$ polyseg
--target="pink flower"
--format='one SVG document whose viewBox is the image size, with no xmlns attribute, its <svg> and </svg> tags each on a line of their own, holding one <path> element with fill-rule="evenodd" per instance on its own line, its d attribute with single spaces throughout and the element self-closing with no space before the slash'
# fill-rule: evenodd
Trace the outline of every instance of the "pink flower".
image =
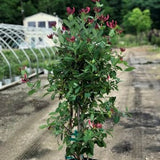
<svg viewBox="0 0 160 160">
<path fill-rule="evenodd" d="M 107 78 L 107 80 L 110 80 L 110 75 L 108 75 Z"/>
<path fill-rule="evenodd" d="M 120 51 L 123 52 L 127 49 L 124 48 L 120 48 Z"/>
<path fill-rule="evenodd" d="M 62 26 L 62 30 L 65 31 L 66 31 L 66 27 L 64 26 Z"/>
<path fill-rule="evenodd" d="M 99 29 L 99 25 L 97 23 L 95 26 L 95 29 Z"/>
<path fill-rule="evenodd" d="M 88 23 L 90 23 L 90 24 L 94 22 L 94 19 L 88 18 Z"/>
<path fill-rule="evenodd" d="M 121 56 L 119 56 L 120 61 L 123 61 L 123 57 Z"/>
<path fill-rule="evenodd" d="M 92 2 L 99 2 L 101 0 L 92 0 Z"/>
<path fill-rule="evenodd" d="M 73 35 L 71 38 L 67 38 L 66 37 L 67 41 L 71 42 L 75 42 L 75 37 Z"/>
<path fill-rule="evenodd" d="M 102 128 L 102 124 L 101 123 L 93 124 L 95 123 L 90 121 L 92 120 L 88 120 L 88 123 L 91 128 L 96 128 L 101 129 Z"/>
<path fill-rule="evenodd" d="M 49 131 L 51 128 L 51 126 L 49 126 L 48 129 Z"/>
<path fill-rule="evenodd" d="M 51 34 L 49 35 L 46 36 L 50 39 L 53 39 L 53 34 Z"/>
<path fill-rule="evenodd" d="M 113 21 L 109 22 L 107 20 L 106 24 L 108 27 L 113 29 L 114 28 L 117 26 L 117 21 L 111 20 Z"/>
<path fill-rule="evenodd" d="M 110 109 L 110 110 L 113 114 L 115 112 L 113 108 Z"/>
<path fill-rule="evenodd" d="M 102 128 L 102 124 L 101 123 L 97 123 L 96 125 L 95 123 L 95 127 L 101 129 Z"/>
<path fill-rule="evenodd" d="M 86 7 L 85 9 L 81 9 L 80 12 L 81 13 L 85 13 L 86 14 L 90 12 L 90 7 Z"/>
<path fill-rule="evenodd" d="M 89 126 L 93 128 L 93 126 L 91 120 L 88 120 Z"/>
<path fill-rule="evenodd" d="M 67 12 L 69 15 L 74 13 L 75 12 L 75 8 L 73 6 L 72 10 L 70 7 L 67 7 Z"/>
<path fill-rule="evenodd" d="M 73 35 L 70 40 L 71 42 L 75 42 L 75 37 Z"/>
<path fill-rule="evenodd" d="M 108 14 L 106 18 L 104 15 L 100 15 L 102 16 L 98 17 L 99 20 L 104 22 L 108 20 L 109 19 L 109 15 Z"/>
<path fill-rule="evenodd" d="M 51 23 L 51 26 L 56 27 L 57 22 L 55 21 Z"/>
<path fill-rule="evenodd" d="M 90 7 L 86 7 L 85 11 L 87 12 L 85 13 L 89 13 L 90 11 Z"/>
<path fill-rule="evenodd" d="M 70 38 L 66 37 L 68 38 L 66 38 L 68 42 L 69 41 L 70 43 Z"/>
<path fill-rule="evenodd" d="M 109 40 L 108 43 L 109 45 L 113 45 L 112 44 Z"/>
<path fill-rule="evenodd" d="M 94 12 L 98 12 L 97 13 L 101 11 L 101 8 L 95 7 L 93 8 Z"/>
<path fill-rule="evenodd" d="M 122 30 L 120 30 L 116 29 L 116 31 L 119 35 L 120 34 L 124 31 Z"/>
<path fill-rule="evenodd" d="M 29 81 L 29 80 L 26 73 L 25 73 L 23 78 L 21 79 L 23 84 L 24 83 L 25 83 Z"/>
</svg>

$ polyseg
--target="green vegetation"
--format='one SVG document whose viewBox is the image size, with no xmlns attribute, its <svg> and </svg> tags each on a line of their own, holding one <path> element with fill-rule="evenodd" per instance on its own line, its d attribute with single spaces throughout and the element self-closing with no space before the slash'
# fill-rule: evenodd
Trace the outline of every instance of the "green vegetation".
<svg viewBox="0 0 160 160">
<path fill-rule="evenodd" d="M 147 9 L 143 11 L 142 11 L 138 8 L 133 9 L 130 13 L 129 11 L 128 14 L 124 16 L 123 23 L 123 27 L 125 28 L 125 32 L 131 33 L 138 34 L 142 32 L 148 31 L 151 27 L 152 21 L 150 17 L 150 11 Z"/>
<path fill-rule="evenodd" d="M 25 66 L 28 67 L 30 67 L 29 62 L 24 54 L 22 50 L 17 49 L 13 51 L 17 54 L 17 55 L 21 63 L 19 63 L 15 56 L 13 54 L 10 50 L 4 50 L 3 52 L 6 57 L 10 63 L 11 65 L 12 76 L 22 75 L 21 74 L 20 69 Z M 41 49 L 45 56 L 43 57 L 38 49 L 34 49 L 33 48 L 33 52 L 32 51 L 29 49 L 25 49 L 25 51 L 28 55 L 31 61 L 31 68 L 36 68 L 37 66 L 37 60 L 33 53 L 35 52 L 36 56 L 37 54 L 39 68 L 46 68 L 46 67 L 50 60 L 51 59 L 53 58 L 53 54 L 50 55 L 52 56 L 49 56 L 45 49 Z M 7 64 L 3 58 L 4 57 L 0 56 L 0 79 L 7 78 L 10 76 L 9 73 L 9 68 Z"/>
<path fill-rule="evenodd" d="M 44 12 L 50 14 L 56 13 L 60 18 L 66 18 L 67 16 L 66 11 L 66 7 L 71 6 L 69 7 L 74 7 L 78 10 L 87 6 L 93 7 L 93 5 L 90 0 L 84 0 L 86 1 L 78 0 L 37 0 L 1 0 L 0 11 L 0 23 L 5 23 L 22 24 L 22 20 L 23 18 L 39 12 Z M 135 8 L 139 8 L 141 10 L 145 10 L 145 9 L 149 10 L 151 14 L 152 24 L 152 28 L 155 28 L 160 29 L 160 23 L 159 19 L 160 11 L 160 0 L 110 0 L 112 1 L 101 0 L 101 2 L 105 5 L 104 10 L 105 14 L 110 14 L 111 19 L 113 19 L 117 20 L 119 24 L 123 23 L 124 16 L 126 16 L 129 12 Z M 74 13 L 78 15 L 78 12 Z"/>
</svg>

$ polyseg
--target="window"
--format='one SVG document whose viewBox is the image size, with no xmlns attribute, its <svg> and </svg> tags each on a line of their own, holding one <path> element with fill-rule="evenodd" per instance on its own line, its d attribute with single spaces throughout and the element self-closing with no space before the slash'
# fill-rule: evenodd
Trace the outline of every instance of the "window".
<svg viewBox="0 0 160 160">
<path fill-rule="evenodd" d="M 40 36 L 38 39 L 39 42 L 43 42 L 43 40 Z"/>
<path fill-rule="evenodd" d="M 48 24 L 49 28 L 53 28 L 51 27 L 54 26 L 56 23 L 56 21 L 49 21 Z"/>
<path fill-rule="evenodd" d="M 36 24 L 33 20 L 32 22 L 28 22 L 28 27 L 36 27 Z"/>
<path fill-rule="evenodd" d="M 47 27 L 46 26 L 45 21 L 39 21 L 38 23 L 38 27 L 43 28 Z"/>
<path fill-rule="evenodd" d="M 31 37 L 31 43 L 30 44 L 32 48 L 35 48 L 35 41 L 36 41 L 35 37 Z"/>
<path fill-rule="evenodd" d="M 31 42 L 35 42 L 35 38 L 33 37 L 31 37 Z"/>
</svg>

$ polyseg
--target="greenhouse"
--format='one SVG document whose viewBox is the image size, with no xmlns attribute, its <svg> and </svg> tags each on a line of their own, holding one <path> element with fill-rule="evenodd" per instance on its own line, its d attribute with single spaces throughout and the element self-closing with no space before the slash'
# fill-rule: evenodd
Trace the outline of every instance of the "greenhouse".
<svg viewBox="0 0 160 160">
<path fill-rule="evenodd" d="M 0 89 L 7 85 L 20 80 L 20 68 L 25 66 L 26 69 L 29 75 L 35 74 L 36 72 L 40 72 L 44 71 L 45 66 L 50 60 L 54 55 L 54 45 L 53 40 L 50 39 L 46 36 L 53 33 L 52 29 L 50 27 L 49 29 L 43 28 L 26 27 L 18 25 L 2 24 L 0 24 Z"/>
</svg>

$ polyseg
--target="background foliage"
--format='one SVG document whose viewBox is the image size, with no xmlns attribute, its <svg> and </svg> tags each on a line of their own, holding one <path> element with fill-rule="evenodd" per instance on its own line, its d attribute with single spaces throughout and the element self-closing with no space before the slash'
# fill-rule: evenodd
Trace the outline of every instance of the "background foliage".
<svg viewBox="0 0 160 160">
<path fill-rule="evenodd" d="M 50 14 L 56 14 L 61 18 L 66 18 L 66 7 L 70 6 L 74 6 L 78 10 L 87 6 L 91 6 L 94 4 L 90 2 L 92 1 L 72 0 L 22 0 L 0 0 L 0 23 L 22 24 L 22 20 L 23 18 L 39 12 L 44 12 Z M 160 27 L 159 14 L 160 16 L 160 0 L 109 0 L 101 0 L 105 7 L 105 13 L 109 13 L 111 17 L 118 21 L 118 24 L 122 24 L 124 18 L 129 12 L 135 8 L 138 8 L 143 11 L 143 10 L 147 9 L 150 11 L 152 22 L 153 20 L 152 27 L 152 28 L 156 28 L 159 29 Z"/>
</svg>

